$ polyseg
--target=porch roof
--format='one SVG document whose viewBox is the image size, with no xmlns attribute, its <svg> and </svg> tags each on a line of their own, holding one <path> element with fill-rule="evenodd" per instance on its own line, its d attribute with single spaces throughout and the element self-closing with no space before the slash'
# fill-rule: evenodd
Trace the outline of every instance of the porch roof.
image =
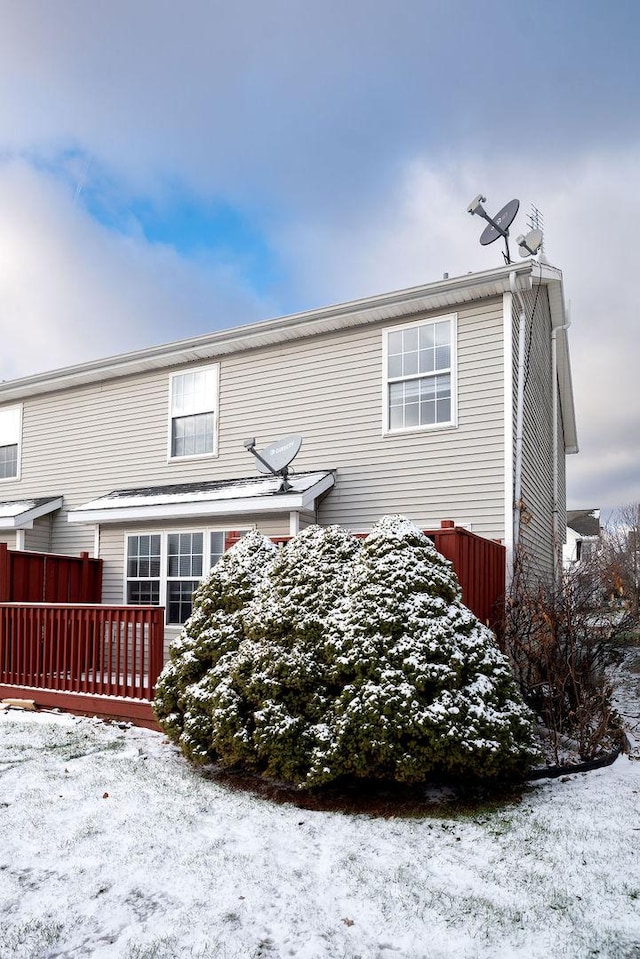
<svg viewBox="0 0 640 959">
<path fill-rule="evenodd" d="M 319 497 L 331 489 L 335 482 L 335 470 L 291 474 L 289 478 L 290 490 L 282 491 L 282 480 L 278 477 L 266 476 L 121 490 L 117 490 L 69 511 L 67 520 L 74 523 L 118 523 L 129 520 L 162 519 L 250 514 L 303 512 L 313 510 Z"/>
<path fill-rule="evenodd" d="M 22 500 L 12 500 L 0 502 L 0 530 L 7 530 L 31 528 L 35 520 L 60 508 L 63 502 L 63 496 L 34 498 Z"/>
</svg>

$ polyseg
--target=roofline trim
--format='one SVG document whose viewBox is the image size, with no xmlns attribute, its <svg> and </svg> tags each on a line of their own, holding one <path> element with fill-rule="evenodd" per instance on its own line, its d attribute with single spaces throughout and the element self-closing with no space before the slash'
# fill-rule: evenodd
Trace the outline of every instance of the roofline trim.
<svg viewBox="0 0 640 959">
<path fill-rule="evenodd" d="M 511 264 L 489 270 L 441 280 L 425 285 L 356 300 L 224 330 L 30 376 L 0 384 L 0 402 L 74 387 L 156 369 L 161 369 L 259 347 L 276 344 L 313 335 L 395 318 L 499 295 L 509 290 L 509 275 L 515 271 L 519 289 L 531 288 L 534 263 L 524 260 L 521 264 Z M 534 261 L 544 282 L 561 279 L 562 273 L 556 268 Z"/>
</svg>

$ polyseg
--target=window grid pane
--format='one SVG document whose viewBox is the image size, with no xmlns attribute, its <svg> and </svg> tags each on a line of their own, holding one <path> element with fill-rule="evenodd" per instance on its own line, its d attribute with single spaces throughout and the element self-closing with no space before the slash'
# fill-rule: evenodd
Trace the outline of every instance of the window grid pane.
<svg viewBox="0 0 640 959">
<path fill-rule="evenodd" d="M 134 605 L 159 605 L 160 601 L 160 585 L 159 580 L 139 580 L 137 581 L 128 581 L 127 586 L 127 604 Z"/>
<path fill-rule="evenodd" d="M 17 444 L 13 444 L 0 447 L 0 478 L 11 478 L 17 476 L 18 452 L 18 448 Z"/>
<path fill-rule="evenodd" d="M 167 624 L 182 624 L 190 617 L 192 610 L 192 596 L 198 585 L 198 580 L 174 580 L 167 583 Z"/>
<path fill-rule="evenodd" d="M 172 446 L 171 455 L 175 457 L 201 455 L 214 452 L 214 413 L 207 413 L 184 417 L 174 418 L 172 422 Z"/>
<path fill-rule="evenodd" d="M 450 423 L 452 414 L 451 391 L 451 323 L 447 320 L 429 323 L 403 330 L 390 331 L 387 336 L 388 416 L 388 426 L 390 430 L 406 429 Z"/>
<path fill-rule="evenodd" d="M 168 535 L 167 556 L 167 569 L 168 577 L 201 577 L 203 570 L 203 533 L 198 531 L 193 533 L 173 533 Z"/>
<path fill-rule="evenodd" d="M 155 533 L 150 535 L 143 535 L 129 536 L 128 540 L 127 563 L 127 576 L 131 578 L 149 578 L 160 577 L 160 535 Z"/>
<path fill-rule="evenodd" d="M 224 532 L 217 531 L 210 534 L 210 567 L 214 567 L 224 553 L 225 536 Z"/>
<path fill-rule="evenodd" d="M 172 377 L 172 416 L 192 415 L 211 411 L 214 407 L 215 397 L 215 382 L 213 369 L 194 371 Z"/>
</svg>

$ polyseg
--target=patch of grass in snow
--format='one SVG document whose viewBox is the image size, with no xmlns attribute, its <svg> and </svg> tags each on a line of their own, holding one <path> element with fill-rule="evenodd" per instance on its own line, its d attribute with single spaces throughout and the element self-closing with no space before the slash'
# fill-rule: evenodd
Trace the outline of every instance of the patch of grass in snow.
<svg viewBox="0 0 640 959">
<path fill-rule="evenodd" d="M 248 952 L 246 948 L 233 949 L 223 943 L 217 938 L 201 949 L 185 949 L 184 942 L 173 936 L 168 935 L 158 937 L 146 943 L 130 942 L 121 955 L 122 959 L 175 959 L 179 957 L 183 959 L 257 959 L 268 954 L 264 952 L 264 947 L 262 943 L 258 944 L 255 949 Z"/>
<path fill-rule="evenodd" d="M 10 924 L 5 919 L 2 924 L 1 937 L 1 950 L 0 955 L 17 959 L 40 959 L 43 955 L 48 955 L 53 947 L 60 942 L 64 927 L 62 923 L 58 922 L 52 917 L 41 918 Z"/>
</svg>

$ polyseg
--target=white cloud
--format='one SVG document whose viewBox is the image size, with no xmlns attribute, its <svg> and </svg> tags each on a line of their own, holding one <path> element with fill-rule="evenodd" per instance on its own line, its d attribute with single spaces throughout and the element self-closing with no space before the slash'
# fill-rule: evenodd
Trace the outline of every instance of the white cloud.
<svg viewBox="0 0 640 959">
<path fill-rule="evenodd" d="M 0 326 L 4 346 L 0 355 L 0 377 L 9 378 L 187 336 L 256 319 L 269 312 L 269 305 L 254 296 L 232 264 L 211 260 L 187 261 L 166 245 L 149 245 L 139 233 L 126 236 L 112 232 L 92 219 L 80 205 L 75 205 L 68 189 L 54 179 L 19 162 L 0 165 Z"/>
</svg>

